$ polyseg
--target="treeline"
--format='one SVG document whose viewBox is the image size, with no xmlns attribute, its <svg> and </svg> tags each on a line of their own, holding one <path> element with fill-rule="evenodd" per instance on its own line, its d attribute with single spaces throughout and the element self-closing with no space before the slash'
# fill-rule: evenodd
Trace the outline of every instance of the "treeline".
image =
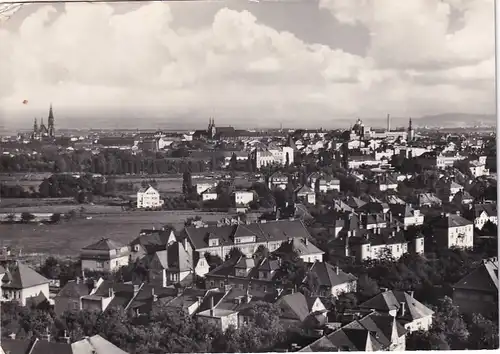
<svg viewBox="0 0 500 354">
<path fill-rule="evenodd" d="M 102 313 L 87 311 L 66 312 L 58 318 L 49 307 L 38 306 L 38 309 L 22 307 L 13 302 L 5 303 L 2 307 L 2 336 L 5 337 L 13 333 L 20 339 L 44 335 L 48 329 L 54 339 L 62 337 L 65 333 L 74 341 L 80 340 L 87 336 L 98 334 L 124 350 L 134 354 L 208 352 L 267 352 L 279 347 L 288 347 L 292 338 L 297 341 L 297 334 L 301 334 L 301 328 L 285 329 L 279 321 L 280 309 L 271 303 L 257 302 L 247 309 L 248 322 L 237 329 L 230 327 L 225 331 L 195 317 L 191 317 L 180 308 L 162 307 L 162 301 L 154 302 L 151 313 L 137 316 L 133 311 L 126 311 L 120 308 L 112 308 Z"/>
<path fill-rule="evenodd" d="M 126 151 L 103 151 L 96 155 L 88 151 L 77 151 L 62 154 L 49 151 L 34 155 L 23 154 L 12 156 L 0 156 L 0 173 L 27 172 L 79 172 L 96 173 L 105 175 L 142 174 L 176 174 L 188 171 L 196 173 L 211 170 L 218 170 L 220 165 L 220 159 L 213 159 L 208 161 L 204 159 L 192 159 L 188 157 L 173 157 L 172 154 L 147 152 L 134 153 Z"/>
</svg>

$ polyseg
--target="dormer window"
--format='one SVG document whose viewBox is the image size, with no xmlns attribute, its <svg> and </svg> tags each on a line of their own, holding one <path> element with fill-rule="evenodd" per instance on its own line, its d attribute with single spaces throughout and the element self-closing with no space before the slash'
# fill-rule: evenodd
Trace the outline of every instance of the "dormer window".
<svg viewBox="0 0 500 354">
<path fill-rule="evenodd" d="M 134 245 L 134 250 L 135 252 L 139 252 L 140 250 L 140 246 L 141 245 L 138 244 Z"/>
<path fill-rule="evenodd" d="M 209 246 L 213 247 L 215 246 L 219 246 L 219 239 L 210 239 L 209 242 Z"/>
</svg>

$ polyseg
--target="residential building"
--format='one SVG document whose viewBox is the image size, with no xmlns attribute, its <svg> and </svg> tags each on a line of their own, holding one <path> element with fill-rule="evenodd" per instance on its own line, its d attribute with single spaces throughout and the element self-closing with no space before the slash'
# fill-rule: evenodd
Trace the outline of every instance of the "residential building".
<svg viewBox="0 0 500 354">
<path fill-rule="evenodd" d="M 268 186 L 270 190 L 277 188 L 283 189 L 284 190 L 287 186 L 289 181 L 289 177 L 279 172 L 274 172 L 268 179 Z"/>
<path fill-rule="evenodd" d="M 160 197 L 160 193 L 155 189 L 151 185 L 146 188 L 141 188 L 137 193 L 137 209 L 154 209 L 159 208 L 163 206 L 164 202 Z"/>
<path fill-rule="evenodd" d="M 297 199 L 298 199 L 306 204 L 315 205 L 316 203 L 316 196 L 315 191 L 306 185 L 302 185 L 304 186 L 300 187 L 295 191 Z"/>
<path fill-rule="evenodd" d="M 202 200 L 204 201 L 217 200 L 218 196 L 218 195 L 217 191 L 215 187 L 212 187 L 202 192 Z"/>
<path fill-rule="evenodd" d="M 435 219 L 431 224 L 434 229 L 434 235 L 437 245 L 442 247 L 449 248 L 455 247 L 462 248 L 473 248 L 473 222 L 470 221 L 458 214 L 445 214 Z"/>
<path fill-rule="evenodd" d="M 357 277 L 356 277 L 350 273 L 343 272 L 338 266 L 335 267 L 328 263 L 316 261 L 311 267 L 304 280 L 305 285 L 311 283 L 311 286 L 317 290 L 313 292 L 316 296 L 327 297 L 333 296 L 335 298 L 344 293 L 356 292 L 357 286 Z"/>
<path fill-rule="evenodd" d="M 217 255 L 223 259 L 230 252 L 231 248 L 236 247 L 244 254 L 251 257 L 260 245 L 265 247 L 272 252 L 278 249 L 284 241 L 291 240 L 295 238 L 304 239 L 310 239 L 311 237 L 303 222 L 299 220 L 283 220 L 268 222 L 244 224 L 195 227 L 191 226 L 184 229 L 180 237 L 188 254 L 193 254 L 196 252 L 203 256 L 206 252 Z"/>
<path fill-rule="evenodd" d="M 51 341 L 51 336 L 48 331 L 41 339 L 37 338 L 18 339 L 12 338 L 3 338 L 0 345 L 0 353 L 5 354 L 46 354 L 44 353 L 58 354 L 129 354 L 119 348 L 99 335 L 96 335 L 82 339 L 71 344 L 69 337 L 59 338 L 59 342 Z"/>
<path fill-rule="evenodd" d="M 365 302 L 359 305 L 359 309 L 374 310 L 380 313 L 388 314 L 396 318 L 404 327 L 409 333 L 420 330 L 424 331 L 428 331 L 432 324 L 433 316 L 434 312 L 414 298 L 414 292 L 409 292 L 383 289 L 383 291 Z"/>
<path fill-rule="evenodd" d="M 131 253 L 130 256 L 131 263 L 141 259 L 147 255 L 155 254 L 158 251 L 165 250 L 169 244 L 173 244 L 176 240 L 175 231 L 170 228 L 153 229 L 145 229 L 141 230 L 139 236 L 132 241 L 129 245 Z"/>
<path fill-rule="evenodd" d="M 50 281 L 25 264 L 17 261 L 17 263 L 11 270 L 7 269 L 5 274 L 2 279 L 2 301 L 13 301 L 18 302 L 21 306 L 26 306 L 27 300 L 42 295 L 48 300 L 50 298 L 49 289 L 49 285 Z"/>
<path fill-rule="evenodd" d="M 101 271 L 106 271 L 110 272 L 118 270 L 120 267 L 128 265 L 129 263 L 130 250 L 128 246 L 106 238 L 102 238 L 102 239 L 90 245 L 83 248 L 80 255 L 82 269 L 86 270 Z"/>
<path fill-rule="evenodd" d="M 456 194 L 459 192 L 464 190 L 464 187 L 450 179 L 440 179 L 437 184 L 436 189 L 437 195 L 441 200 L 445 200 L 449 202 L 451 202 Z"/>
<path fill-rule="evenodd" d="M 353 235 L 345 238 L 346 256 L 353 256 L 360 261 L 371 259 L 380 259 L 387 256 L 398 259 L 409 250 L 408 243 L 404 236 L 404 232 L 398 228 L 387 228 L 367 230 L 368 229 L 362 229 L 354 230 Z"/>
<path fill-rule="evenodd" d="M 90 280 L 82 279 L 78 277 L 77 279 L 68 281 L 57 294 L 54 299 L 54 311 L 58 317 L 67 311 L 80 311 L 82 308 L 81 298 L 88 295 L 92 295 L 99 287 L 103 281 L 102 277 L 95 282 Z"/>
<path fill-rule="evenodd" d="M 150 254 L 141 259 L 141 263 L 148 271 L 148 275 L 149 283 L 155 285 L 160 285 L 163 287 L 170 285 L 181 283 L 191 283 L 193 279 L 193 272 L 192 257 L 190 257 L 180 242 L 176 241 L 165 246 L 165 249 L 157 251 L 154 254 Z"/>
<path fill-rule="evenodd" d="M 196 184 L 196 192 L 198 195 L 202 195 L 203 192 L 207 191 L 207 190 L 217 186 L 218 183 L 216 182 L 200 182 Z"/>
<path fill-rule="evenodd" d="M 242 205 L 246 206 L 247 205 L 253 201 L 255 197 L 255 193 L 252 191 L 236 191 L 233 193 L 234 203 L 236 205 Z"/>
<path fill-rule="evenodd" d="M 389 206 L 389 207 L 392 214 L 394 218 L 398 219 L 402 223 L 404 227 L 414 226 L 418 226 L 423 225 L 424 221 L 424 215 L 420 214 L 420 210 L 412 208 L 411 204 L 393 204 Z"/>
<path fill-rule="evenodd" d="M 483 176 L 488 176 L 489 174 L 489 169 L 486 168 L 486 158 L 485 156 L 481 156 L 478 160 L 470 161 L 469 164 L 469 168 L 472 174 L 475 178 Z"/>
<path fill-rule="evenodd" d="M 325 252 L 321 250 L 317 247 L 306 237 L 302 238 L 294 238 L 284 241 L 283 242 L 278 249 L 277 249 L 272 253 L 280 257 L 282 257 L 287 254 L 289 255 L 294 254 L 298 255 L 305 263 L 309 263 L 322 262 L 323 258 Z"/>
<path fill-rule="evenodd" d="M 319 339 L 301 350 L 301 352 L 307 352 L 344 351 L 404 351 L 406 347 L 406 338 L 407 330 L 392 316 L 374 311 L 360 319 L 356 319 L 331 333 Z"/>
<path fill-rule="evenodd" d="M 468 314 L 478 313 L 485 315 L 491 315 L 496 310 L 498 310 L 498 257 L 484 260 L 481 265 L 463 278 L 453 286 L 453 301 L 459 308 L 461 312 Z"/>
<path fill-rule="evenodd" d="M 473 209 L 474 213 L 474 227 L 475 227 L 481 230 L 486 222 L 490 222 L 498 226 L 498 214 L 497 207 L 496 203 L 490 203 L 488 204 L 476 204 Z"/>
<path fill-rule="evenodd" d="M 290 326 L 300 326 L 307 329 L 312 330 L 325 325 L 327 321 L 327 311 L 325 306 L 319 297 L 315 296 L 307 296 L 299 292 L 292 292 L 294 293 L 282 295 L 276 302 L 276 304 L 281 310 L 280 321 L 285 327 Z"/>
</svg>

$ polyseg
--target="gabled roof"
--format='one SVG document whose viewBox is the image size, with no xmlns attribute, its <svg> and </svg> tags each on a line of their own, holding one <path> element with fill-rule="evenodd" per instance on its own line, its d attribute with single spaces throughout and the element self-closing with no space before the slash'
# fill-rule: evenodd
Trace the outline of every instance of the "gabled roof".
<svg viewBox="0 0 500 354">
<path fill-rule="evenodd" d="M 114 250 L 119 249 L 126 246 L 118 242 L 112 240 L 108 238 L 102 238 L 101 240 L 97 241 L 97 242 L 83 248 L 83 250 L 98 250 L 103 251 Z"/>
<path fill-rule="evenodd" d="M 65 285 L 59 292 L 56 297 L 80 298 L 81 296 L 88 295 L 92 289 L 92 285 L 89 284 L 84 282 L 72 280 L 69 280 Z"/>
<path fill-rule="evenodd" d="M 255 267 L 255 261 L 253 258 L 241 257 L 240 257 L 238 261 L 234 266 L 234 268 L 248 269 L 251 268 Z"/>
<path fill-rule="evenodd" d="M 309 271 L 310 273 L 314 273 L 317 277 L 320 286 L 334 287 L 338 285 L 348 283 L 357 280 L 357 277 L 349 273 L 346 273 L 339 268 L 335 267 L 328 263 L 324 262 L 315 262 L 312 266 Z M 305 281 L 307 281 L 308 277 L 307 275 Z"/>
<path fill-rule="evenodd" d="M 497 207 L 496 203 L 489 203 L 487 204 L 478 204 L 474 205 L 474 209 L 475 217 L 479 217 L 483 211 L 486 213 L 488 217 L 494 217 L 498 215 L 497 211 Z"/>
<path fill-rule="evenodd" d="M 287 319 L 303 321 L 310 315 L 309 305 L 305 295 L 299 292 L 294 293 L 285 295 L 278 299 L 276 303 L 282 310 L 282 314 L 279 316 Z"/>
<path fill-rule="evenodd" d="M 452 287 L 459 289 L 465 289 L 481 291 L 485 291 L 497 293 L 498 291 L 498 284 L 499 280 L 498 275 L 498 259 L 491 259 L 487 260 L 484 260 L 481 265 L 463 278 Z"/>
<path fill-rule="evenodd" d="M 298 188 L 295 192 L 297 194 L 313 194 L 315 193 L 311 188 L 306 185 L 302 185 L 304 186 Z"/>
<path fill-rule="evenodd" d="M 142 246 L 146 251 L 146 252 L 151 254 L 159 250 L 165 249 L 170 235 L 173 230 L 165 230 L 159 229 L 161 230 L 141 230 L 141 234 L 130 243 L 131 247 L 138 244 Z"/>
<path fill-rule="evenodd" d="M 127 354 L 127 353 L 99 335 L 95 335 L 91 337 L 87 337 L 75 343 L 71 344 L 72 353 L 75 354 Z"/>
<path fill-rule="evenodd" d="M 168 246 L 167 246 L 165 250 L 158 251 L 152 255 L 150 260 L 146 260 L 150 265 L 153 268 L 161 267 L 162 269 L 166 269 L 174 271 L 180 271 L 180 272 L 192 270 L 192 266 L 190 258 L 183 246 L 181 242 L 175 242 Z"/>
<path fill-rule="evenodd" d="M 26 265 L 22 263 L 18 263 L 16 268 L 12 271 L 8 271 L 8 279 L 10 279 L 9 283 L 4 283 L 1 287 L 8 288 L 19 289 L 23 289 L 43 284 L 48 284 L 49 280 Z"/>
<path fill-rule="evenodd" d="M 246 228 L 252 233 L 245 236 L 256 235 L 256 242 L 277 241 L 283 241 L 289 238 L 301 238 L 310 237 L 309 232 L 301 220 L 281 220 L 269 222 L 254 223 L 243 225 L 245 230 Z M 183 233 L 191 242 L 195 249 L 208 248 L 208 238 L 218 238 L 221 245 L 234 245 L 234 235 L 240 225 L 226 225 L 222 226 L 196 227 L 191 226 L 185 228 Z"/>
<path fill-rule="evenodd" d="M 311 255 L 316 254 L 324 254 L 325 252 L 321 250 L 312 243 L 310 242 L 309 238 L 300 239 L 298 238 L 294 238 L 290 240 L 282 243 L 282 245 L 273 253 L 280 254 L 284 254 L 282 253 L 290 254 L 294 252 L 299 256 Z"/>
<path fill-rule="evenodd" d="M 397 319 L 409 322 L 434 314 L 433 311 L 418 301 L 409 294 L 403 291 L 394 291 L 391 290 L 382 292 L 358 306 L 362 309 L 373 309 L 380 312 L 387 312 L 397 310 Z M 402 312 L 401 303 L 405 303 L 404 315 Z"/>
</svg>

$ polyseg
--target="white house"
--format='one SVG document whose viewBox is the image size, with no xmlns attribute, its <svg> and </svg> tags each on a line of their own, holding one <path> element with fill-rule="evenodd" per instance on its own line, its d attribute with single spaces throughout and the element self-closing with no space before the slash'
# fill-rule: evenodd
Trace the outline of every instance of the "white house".
<svg viewBox="0 0 500 354">
<path fill-rule="evenodd" d="M 498 220 L 497 207 L 495 203 L 489 204 L 478 204 L 474 206 L 474 226 L 481 230 L 484 226 L 485 223 L 489 221 L 497 225 L 498 224 Z"/>
<path fill-rule="evenodd" d="M 11 271 L 7 270 L 2 280 L 2 301 L 15 301 L 19 303 L 23 306 L 26 306 L 27 300 L 33 297 L 37 297 L 43 294 L 48 301 L 49 299 L 49 283 L 50 281 L 26 265 L 18 262 L 17 266 Z"/>
<path fill-rule="evenodd" d="M 433 224 L 435 228 L 435 233 L 436 241 L 440 246 L 448 248 L 456 247 L 461 248 L 473 248 L 473 231 L 474 227 L 472 222 L 464 218 L 458 214 L 450 214 L 448 215 L 444 215 L 437 219 Z"/>
<path fill-rule="evenodd" d="M 346 273 L 339 268 L 331 265 L 329 263 L 316 261 L 311 267 L 303 282 L 303 283 L 307 284 L 311 281 L 316 288 L 315 294 L 321 297 L 328 297 L 333 296 L 335 298 L 344 293 L 356 292 L 357 288 L 357 278 L 350 273 Z"/>
<path fill-rule="evenodd" d="M 471 172 L 474 177 L 486 176 L 489 175 L 489 169 L 486 168 L 486 157 L 482 155 L 479 159 L 474 161 L 470 161 L 470 167 L 469 167 Z"/>
<path fill-rule="evenodd" d="M 108 272 L 117 270 L 121 267 L 129 264 L 130 250 L 128 246 L 119 243 L 106 238 L 103 238 L 95 243 L 83 248 L 80 255 L 81 262 L 83 270 L 104 271 Z"/>
<path fill-rule="evenodd" d="M 385 290 L 379 294 L 358 306 L 362 309 L 369 310 L 375 310 L 379 312 L 388 314 L 396 318 L 404 327 L 407 331 L 412 332 L 420 330 L 424 331 L 428 331 L 432 325 L 434 312 L 430 309 L 415 299 L 413 292 L 408 293 L 403 291 Z"/>
<path fill-rule="evenodd" d="M 218 196 L 217 192 L 215 187 L 211 187 L 213 188 L 208 189 L 203 192 L 202 193 L 202 200 L 205 201 L 213 200 L 217 200 Z"/>
<path fill-rule="evenodd" d="M 137 208 L 140 209 L 153 208 L 157 208 L 161 207 L 165 202 L 161 199 L 160 200 L 160 195 L 158 191 L 151 186 L 145 188 L 141 188 L 137 193 Z"/>
<path fill-rule="evenodd" d="M 235 191 L 233 195 L 234 197 L 234 201 L 235 205 L 247 205 L 253 201 L 254 199 L 254 192 L 252 191 Z"/>
</svg>

